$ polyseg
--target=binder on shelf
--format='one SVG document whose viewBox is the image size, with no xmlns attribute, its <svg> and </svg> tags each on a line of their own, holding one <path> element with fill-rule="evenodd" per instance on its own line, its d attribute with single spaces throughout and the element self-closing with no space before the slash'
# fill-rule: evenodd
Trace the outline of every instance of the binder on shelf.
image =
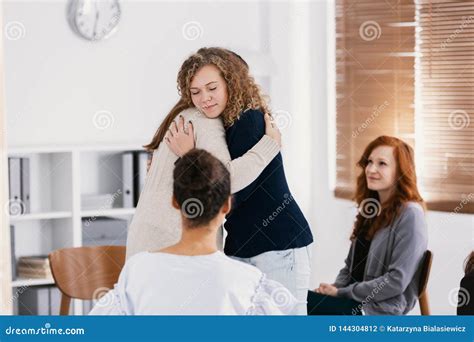
<svg viewBox="0 0 474 342">
<path fill-rule="evenodd" d="M 135 175 L 134 179 L 135 181 L 134 187 L 135 187 L 134 202 L 135 208 L 138 203 L 139 197 L 144 186 L 145 181 L 147 173 L 147 164 L 149 153 L 145 151 L 140 151 L 135 153 L 134 171 Z"/>
<path fill-rule="evenodd" d="M 126 152 L 122 154 L 122 188 L 123 208 L 134 208 L 134 184 L 133 161 L 133 152 Z"/>
<path fill-rule="evenodd" d="M 61 298 L 62 295 L 59 289 L 55 286 L 51 286 L 50 289 L 49 295 L 50 305 L 49 304 L 50 311 L 49 315 L 59 315 Z"/>
<path fill-rule="evenodd" d="M 11 263 L 12 280 L 16 280 L 17 276 L 16 269 L 16 261 L 15 242 L 15 227 L 14 225 L 10 225 L 10 242 L 11 248 L 10 246 L 11 258 Z"/>
<path fill-rule="evenodd" d="M 23 315 L 59 315 L 61 294 L 58 288 L 54 286 L 36 286 L 34 287 L 28 288 L 18 296 L 18 314 Z"/>
<path fill-rule="evenodd" d="M 28 288 L 20 295 L 18 299 L 19 303 L 19 315 L 49 315 L 50 311 L 49 291 L 49 287 L 40 286 L 32 288 Z"/>
<path fill-rule="evenodd" d="M 25 214 L 30 213 L 31 211 L 30 200 L 30 162 L 29 158 L 21 158 L 21 199 L 23 203 L 24 213 Z"/>
<path fill-rule="evenodd" d="M 15 216 L 22 215 L 24 210 L 24 206 L 21 200 L 21 162 L 20 158 L 8 158 L 9 172 L 9 211 L 10 215 Z"/>
</svg>

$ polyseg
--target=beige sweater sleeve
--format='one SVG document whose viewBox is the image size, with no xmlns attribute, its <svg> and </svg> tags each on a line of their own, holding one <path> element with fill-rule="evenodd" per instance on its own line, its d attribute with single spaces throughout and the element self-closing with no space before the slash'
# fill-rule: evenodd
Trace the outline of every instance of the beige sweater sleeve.
<svg viewBox="0 0 474 342">
<path fill-rule="evenodd" d="M 280 148 L 277 142 L 269 136 L 265 135 L 248 151 L 242 156 L 233 160 L 231 158 L 228 149 L 225 136 L 225 130 L 220 118 L 215 119 L 202 118 L 193 121 L 194 130 L 195 134 L 196 148 L 204 149 L 211 153 L 217 158 L 222 161 L 229 171 L 231 176 L 231 192 L 235 193 L 243 189 L 252 183 L 279 152 Z"/>
</svg>

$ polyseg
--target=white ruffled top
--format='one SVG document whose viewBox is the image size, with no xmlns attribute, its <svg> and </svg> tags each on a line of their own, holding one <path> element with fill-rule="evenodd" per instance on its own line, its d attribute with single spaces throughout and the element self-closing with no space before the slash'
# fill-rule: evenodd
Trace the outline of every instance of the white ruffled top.
<svg viewBox="0 0 474 342">
<path fill-rule="evenodd" d="M 281 284 L 268 278 L 258 269 L 250 265 L 232 259 L 218 251 L 209 255 L 187 256 L 156 252 L 158 253 L 143 252 L 136 254 L 127 261 L 114 288 L 101 298 L 94 307 L 89 315 L 282 315 L 295 314 L 296 298 Z"/>
</svg>

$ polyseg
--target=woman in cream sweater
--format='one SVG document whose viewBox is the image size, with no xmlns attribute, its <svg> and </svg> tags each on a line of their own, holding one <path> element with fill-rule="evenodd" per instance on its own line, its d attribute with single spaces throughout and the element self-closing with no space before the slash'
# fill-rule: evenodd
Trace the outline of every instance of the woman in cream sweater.
<svg viewBox="0 0 474 342">
<path fill-rule="evenodd" d="M 192 128 L 185 134 L 193 134 L 196 144 L 196 148 L 207 150 L 227 166 L 231 176 L 231 189 L 232 193 L 238 192 L 253 182 L 280 151 L 280 131 L 272 125 L 270 117 L 266 117 L 266 126 L 265 135 L 249 150 L 239 158 L 231 159 L 227 146 L 224 126 L 221 116 L 210 117 L 203 114 L 196 108 L 188 97 L 181 94 L 181 98 L 163 121 L 150 144 L 144 147 L 153 152 L 153 156 L 150 168 L 133 218 L 129 228 L 127 240 L 127 258 L 139 252 L 160 249 L 175 244 L 181 237 L 181 218 L 179 214 L 172 206 L 172 174 L 174 165 L 178 158 L 163 141 L 167 133 L 171 135 L 170 128 L 176 128 L 176 121 L 192 121 Z M 199 215 L 202 210 L 202 204 L 191 199 L 186 204 L 186 210 L 190 216 Z M 185 89 L 186 76 L 179 73 L 178 78 L 178 89 Z M 226 107 L 227 99 L 218 102 L 221 106 Z M 224 108 L 217 108 L 216 112 L 221 113 Z"/>
</svg>

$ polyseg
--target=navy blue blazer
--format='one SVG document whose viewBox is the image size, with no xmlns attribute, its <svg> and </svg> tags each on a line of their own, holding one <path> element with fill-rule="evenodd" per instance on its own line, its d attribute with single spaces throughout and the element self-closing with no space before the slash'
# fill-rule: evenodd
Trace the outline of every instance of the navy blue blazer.
<svg viewBox="0 0 474 342">
<path fill-rule="evenodd" d="M 286 180 L 281 153 L 279 153 L 264 170 L 256 180 L 248 186 L 234 195 L 232 210 L 228 215 L 224 226 L 228 234 L 226 240 L 224 251 L 227 255 L 245 258 L 254 256 L 269 251 L 281 250 L 304 247 L 313 242 L 313 237 L 308 223 L 291 193 Z M 233 125 L 226 129 L 226 139 L 230 154 L 232 159 L 240 157 L 253 147 L 265 134 L 264 114 L 258 110 L 249 110 L 241 114 L 240 118 L 235 121 Z"/>
</svg>

